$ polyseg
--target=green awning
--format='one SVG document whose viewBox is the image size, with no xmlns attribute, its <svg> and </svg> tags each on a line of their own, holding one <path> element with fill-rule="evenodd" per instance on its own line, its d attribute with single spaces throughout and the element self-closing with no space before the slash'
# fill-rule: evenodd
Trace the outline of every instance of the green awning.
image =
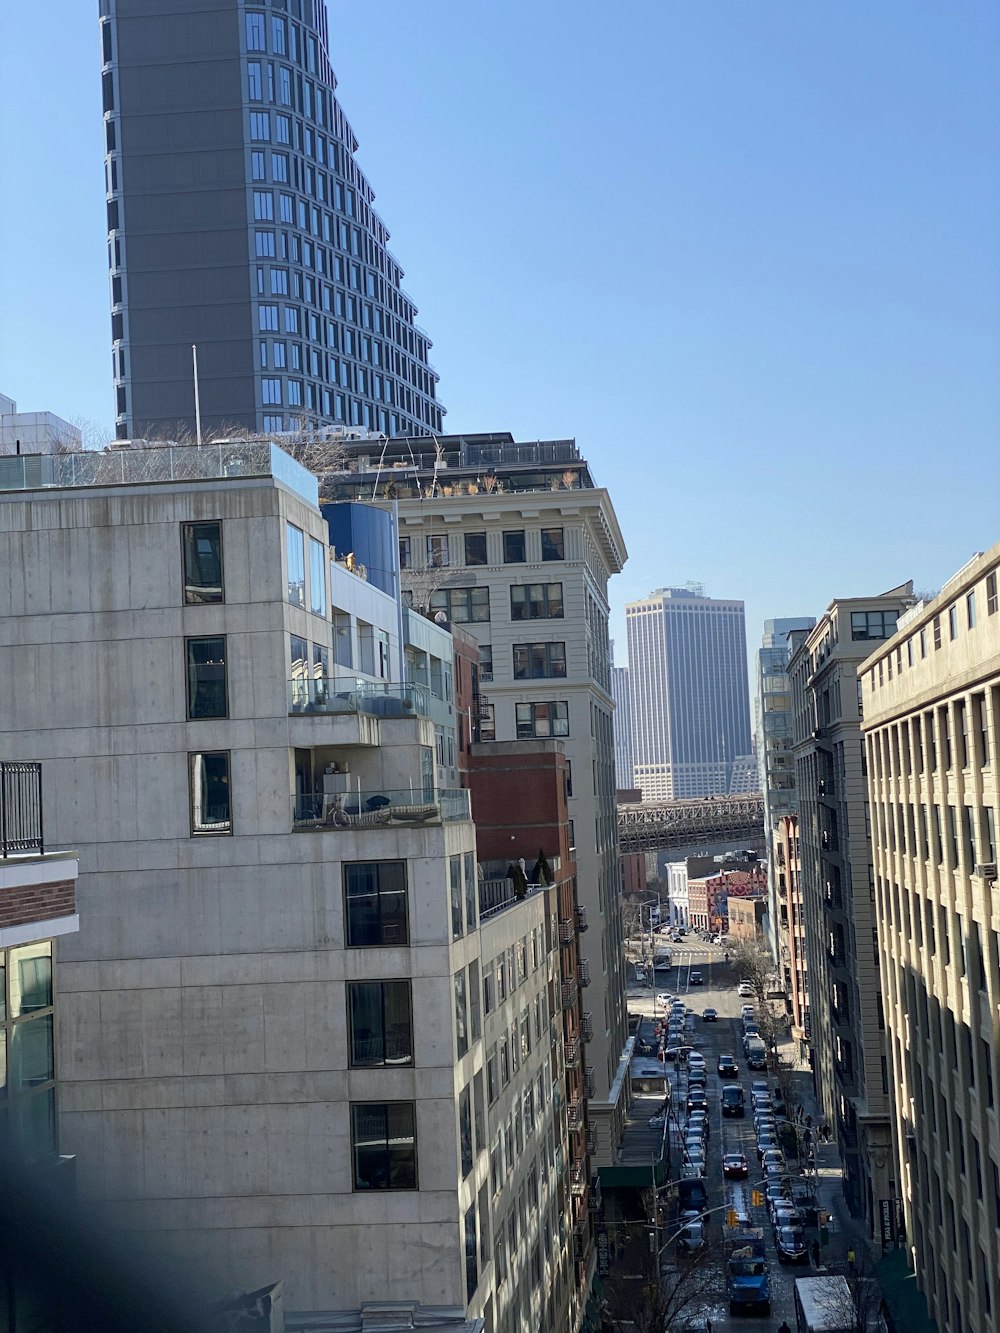
<svg viewBox="0 0 1000 1333">
<path fill-rule="evenodd" d="M 895 1249 L 876 1263 L 876 1273 L 883 1296 L 885 1319 L 892 1333 L 937 1333 L 937 1324 L 929 1315 L 925 1299 L 917 1286 L 914 1273 L 910 1270 L 904 1249 Z"/>
</svg>

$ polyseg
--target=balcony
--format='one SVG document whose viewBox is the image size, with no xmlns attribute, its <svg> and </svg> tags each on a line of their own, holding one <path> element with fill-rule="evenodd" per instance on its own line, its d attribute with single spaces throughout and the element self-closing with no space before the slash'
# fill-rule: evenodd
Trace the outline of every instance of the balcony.
<svg viewBox="0 0 1000 1333">
<path fill-rule="evenodd" d="M 584 1042 L 592 1042 L 594 1034 L 592 1014 L 587 1010 L 582 1014 L 581 1021 L 581 1033 Z"/>
<path fill-rule="evenodd" d="M 572 920 L 560 920 L 558 926 L 558 936 L 560 944 L 564 945 L 568 945 L 572 943 L 575 937 L 575 927 Z"/>
<path fill-rule="evenodd" d="M 571 1189 L 574 1196 L 581 1196 L 587 1192 L 588 1183 L 587 1179 L 586 1166 L 584 1161 L 579 1161 L 572 1164 L 570 1170 Z"/>
<path fill-rule="evenodd" d="M 588 1201 L 589 1210 L 593 1213 L 599 1212 L 603 1202 L 601 1182 L 599 1173 L 595 1172 L 591 1179 Z"/>
<path fill-rule="evenodd" d="M 596 1125 L 590 1124 L 587 1129 L 586 1137 L 587 1153 L 592 1156 L 596 1154 L 598 1143 L 598 1133 Z"/>
<path fill-rule="evenodd" d="M 561 1004 L 564 1011 L 575 1009 L 577 1005 L 579 993 L 576 981 L 570 981 L 563 984 L 561 988 Z"/>
<path fill-rule="evenodd" d="M 587 912 L 586 907 L 582 906 L 576 906 L 575 911 L 576 928 L 578 933 L 583 933 L 588 929 Z"/>
<path fill-rule="evenodd" d="M 0 762 L 0 858 L 28 854 L 40 854 L 44 852 L 42 814 L 41 764 L 37 762 Z"/>
<path fill-rule="evenodd" d="M 425 717 L 430 715 L 430 693 L 426 686 L 418 684 L 386 684 L 363 681 L 354 677 L 332 678 L 300 677 L 287 682 L 289 715 L 351 716 L 359 714 L 386 718 Z"/>
<path fill-rule="evenodd" d="M 595 1072 L 593 1066 L 589 1065 L 585 1067 L 585 1094 L 588 1099 L 593 1099 L 596 1094 L 596 1083 Z"/>
<path fill-rule="evenodd" d="M 412 787 L 408 789 L 360 789 L 343 794 L 315 793 L 300 793 L 292 797 L 292 823 L 295 830 L 365 830 L 377 828 L 423 827 L 447 822 L 466 821 L 470 819 L 469 791 L 465 789 L 441 789 L 427 793 Z"/>
<path fill-rule="evenodd" d="M 581 986 L 586 987 L 591 984 L 591 976 L 589 962 L 588 960 L 583 959 L 578 962 L 578 979 Z"/>
<path fill-rule="evenodd" d="M 579 1067 L 581 1056 L 581 1043 L 579 1038 L 572 1038 L 566 1040 L 564 1044 L 565 1062 L 567 1069 L 575 1069 Z"/>
<path fill-rule="evenodd" d="M 567 1123 L 568 1127 L 572 1132 L 581 1129 L 584 1123 L 584 1106 L 582 1101 L 578 1100 L 573 1100 L 567 1103 Z"/>
</svg>

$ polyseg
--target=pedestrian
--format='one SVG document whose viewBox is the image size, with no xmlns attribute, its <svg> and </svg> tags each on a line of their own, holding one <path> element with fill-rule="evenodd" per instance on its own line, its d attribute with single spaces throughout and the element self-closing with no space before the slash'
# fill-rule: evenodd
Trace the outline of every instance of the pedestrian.
<svg viewBox="0 0 1000 1333">
<path fill-rule="evenodd" d="M 818 1268 L 820 1260 L 820 1248 L 818 1240 L 813 1240 L 811 1248 L 811 1252 L 814 1266 Z"/>
<path fill-rule="evenodd" d="M 811 1114 L 807 1114 L 805 1120 L 806 1126 L 811 1128 L 812 1124 L 812 1118 Z"/>
<path fill-rule="evenodd" d="M 783 1320 L 782 1324 L 778 1327 L 777 1333 L 792 1333 L 787 1322 Z"/>
</svg>

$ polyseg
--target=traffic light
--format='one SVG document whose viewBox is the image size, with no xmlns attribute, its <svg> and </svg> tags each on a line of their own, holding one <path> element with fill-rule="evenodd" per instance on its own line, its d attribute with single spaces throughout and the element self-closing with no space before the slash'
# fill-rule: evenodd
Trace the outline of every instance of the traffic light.
<svg viewBox="0 0 1000 1333">
<path fill-rule="evenodd" d="M 756 1207 L 762 1206 L 764 1203 L 764 1196 L 762 1192 L 756 1189 L 752 1191 L 751 1197 L 752 1205 Z"/>
<path fill-rule="evenodd" d="M 727 1226 L 734 1229 L 737 1225 L 737 1213 L 734 1207 L 727 1210 Z"/>
</svg>

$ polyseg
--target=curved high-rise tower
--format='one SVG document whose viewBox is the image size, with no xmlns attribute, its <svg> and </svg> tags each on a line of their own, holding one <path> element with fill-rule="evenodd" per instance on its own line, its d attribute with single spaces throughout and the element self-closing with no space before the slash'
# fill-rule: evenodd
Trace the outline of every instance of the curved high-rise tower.
<svg viewBox="0 0 1000 1333">
<path fill-rule="evenodd" d="M 202 425 L 207 431 L 229 423 L 258 431 L 288 430 L 305 421 L 411 435 L 440 431 L 442 420 L 428 338 L 414 323 L 416 308 L 401 288 L 402 270 L 387 248 L 388 230 L 372 207 L 373 191 L 354 159 L 358 144 L 335 95 L 336 81 L 329 59 L 324 0 L 100 0 L 114 377 L 118 437 L 169 434 L 195 423 L 192 345 L 197 345 Z"/>
</svg>

